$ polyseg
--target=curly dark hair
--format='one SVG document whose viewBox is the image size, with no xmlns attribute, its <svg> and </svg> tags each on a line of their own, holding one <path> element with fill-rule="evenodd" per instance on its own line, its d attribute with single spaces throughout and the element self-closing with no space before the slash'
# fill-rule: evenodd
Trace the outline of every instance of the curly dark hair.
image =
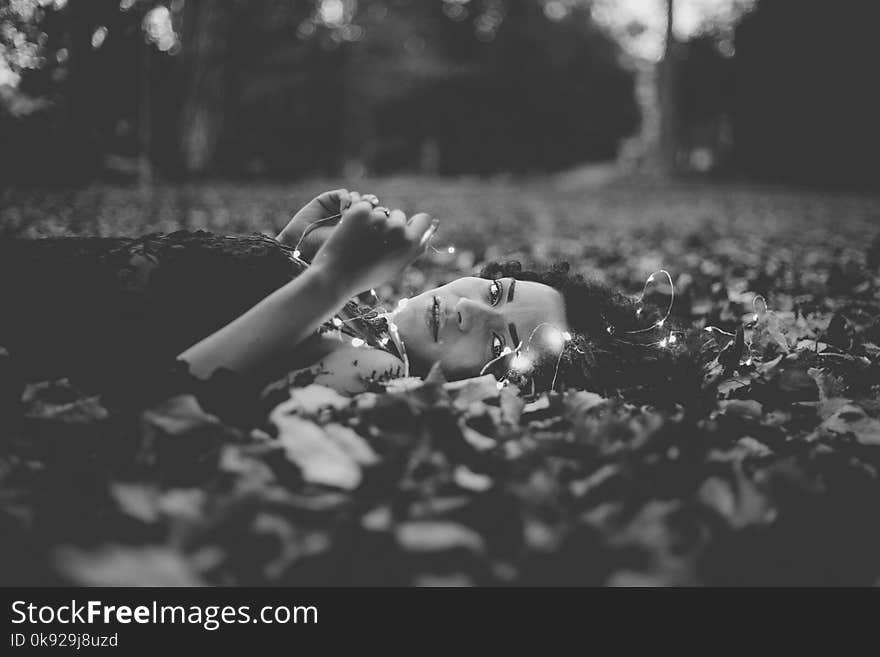
<svg viewBox="0 0 880 657">
<path fill-rule="evenodd" d="M 693 348 L 697 336 L 684 331 L 674 348 L 658 348 L 658 331 L 631 333 L 651 326 L 659 317 L 633 299 L 603 284 L 572 272 L 568 262 L 559 263 L 544 271 L 526 270 L 517 260 L 504 263 L 488 263 L 479 274 L 489 280 L 507 277 L 544 284 L 559 291 L 563 297 L 572 339 L 568 342 L 556 369 L 557 357 L 543 359 L 530 370 L 526 384 L 538 390 L 550 390 L 555 375 L 555 388 L 575 388 L 595 391 L 607 395 L 621 393 L 631 398 L 656 404 L 671 403 L 693 392 L 694 386 L 698 388 L 702 377 L 699 360 L 695 355 L 699 350 Z"/>
</svg>

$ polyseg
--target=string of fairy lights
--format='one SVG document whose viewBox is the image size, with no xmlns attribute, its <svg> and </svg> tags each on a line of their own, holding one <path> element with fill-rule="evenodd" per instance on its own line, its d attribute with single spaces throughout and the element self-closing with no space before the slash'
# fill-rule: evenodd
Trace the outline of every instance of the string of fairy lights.
<svg viewBox="0 0 880 657">
<path fill-rule="evenodd" d="M 755 296 L 752 303 L 754 312 L 750 322 L 746 324 L 746 328 L 758 322 L 760 316 L 768 312 L 769 307 L 764 296 L 759 294 Z M 724 330 L 716 326 L 706 326 L 703 330 L 714 335 L 720 334 L 728 338 L 735 339 L 737 333 L 732 333 Z M 748 350 L 748 355 L 743 364 L 750 367 L 754 361 L 752 336 L 750 336 L 744 343 Z"/>
<path fill-rule="evenodd" d="M 526 375 L 535 367 L 535 360 L 532 354 L 535 337 L 540 334 L 548 351 L 557 355 L 550 390 L 555 390 L 563 357 L 567 348 L 572 348 L 580 354 L 586 353 L 576 345 L 572 333 L 546 321 L 537 325 L 525 342 L 521 341 L 514 347 L 505 346 L 499 355 L 486 363 L 480 370 L 481 377 L 495 364 L 511 356 L 506 372 L 498 380 L 496 384 L 499 391 L 507 386 L 512 377 Z M 409 376 L 410 366 L 404 342 L 394 321 L 397 314 L 407 306 L 409 298 L 401 298 L 392 312 L 380 306 L 360 315 L 344 319 L 333 317 L 331 321 L 342 340 L 341 328 L 346 324 L 369 317 L 383 318 L 388 326 L 388 335 L 379 339 L 380 345 L 385 346 L 392 340 L 404 365 L 403 376 Z M 669 285 L 669 301 L 663 316 L 646 327 L 623 332 L 621 336 L 636 336 L 662 330 L 672 314 L 675 300 L 675 286 L 671 274 L 665 269 L 659 269 L 648 276 L 637 300 L 636 318 L 640 318 L 644 310 L 643 302 L 649 286 L 660 276 L 665 277 Z M 680 331 L 669 330 L 657 340 L 649 342 L 635 342 L 618 337 L 616 327 L 609 323 L 605 328 L 611 339 L 622 344 L 647 348 L 669 348 L 678 344 Z M 341 218 L 343 213 L 339 213 L 311 222 L 304 230 L 292 252 L 293 257 L 301 261 L 301 245 L 308 235 L 322 224 Z M 419 243 L 437 254 L 454 254 L 457 250 L 453 244 L 439 249 L 427 243 L 433 236 L 438 225 L 434 221 Z M 753 299 L 753 325 L 768 309 L 766 299 L 760 294 Z M 736 334 L 714 326 L 706 326 L 703 331 L 735 339 Z M 753 363 L 752 340 L 746 342 L 749 354 L 744 364 L 749 366 Z M 354 336 L 349 343 L 357 348 L 367 345 L 366 340 Z M 375 289 L 370 289 L 370 295 L 375 300 L 379 300 Z"/>
<path fill-rule="evenodd" d="M 399 301 L 395 311 L 389 312 L 383 307 L 372 308 L 369 312 L 357 316 L 344 319 L 334 315 L 331 322 L 337 332 L 339 339 L 342 339 L 341 329 L 345 325 L 371 316 L 384 319 L 388 328 L 388 335 L 378 338 L 381 346 L 387 346 L 389 341 L 393 342 L 403 363 L 403 376 L 410 376 L 410 366 L 405 344 L 394 321 L 394 316 L 407 305 L 408 299 L 404 298 Z M 304 241 L 312 231 L 327 223 L 341 218 L 345 214 L 341 212 L 310 222 L 304 229 L 292 251 L 293 257 L 306 265 L 310 264 L 303 260 L 301 248 Z M 437 229 L 438 223 L 435 219 L 420 240 L 420 246 L 426 246 L 436 253 L 455 254 L 456 250 L 454 245 L 445 246 L 442 251 L 427 243 L 433 236 Z M 350 342 L 351 346 L 359 348 L 367 344 L 363 338 L 353 337 Z M 378 207 L 378 199 L 370 204 L 375 208 L 383 210 L 388 217 L 391 212 L 385 208 Z M 378 300 L 378 295 L 374 287 L 369 292 L 373 301 Z"/>
<path fill-rule="evenodd" d="M 576 344 L 571 333 L 547 322 L 542 322 L 537 325 L 526 341 L 524 349 L 522 341 L 514 348 L 506 347 L 499 356 L 489 361 L 480 372 L 481 376 L 494 364 L 513 353 L 507 373 L 498 380 L 497 387 L 501 390 L 513 375 L 526 375 L 534 366 L 534 360 L 530 355 L 534 338 L 540 332 L 546 337 L 545 345 L 551 353 L 557 353 L 550 390 L 555 390 L 561 364 L 566 348 L 572 348 L 581 355 L 585 353 Z M 666 277 L 670 286 L 670 300 L 663 317 L 647 327 L 624 332 L 622 335 L 638 335 L 662 329 L 671 315 L 675 297 L 675 288 L 671 274 L 663 268 L 649 275 L 637 300 L 638 306 L 635 316 L 640 317 L 643 311 L 642 303 L 649 286 L 659 274 Z M 670 331 L 662 339 L 649 343 L 640 343 L 624 340 L 615 336 L 616 330 L 612 324 L 607 324 L 606 331 L 612 340 L 625 344 L 641 347 L 659 347 L 664 348 L 677 343 L 678 339 L 675 331 Z"/>
<path fill-rule="evenodd" d="M 323 224 L 341 218 L 343 213 L 338 213 L 333 215 L 311 222 L 304 230 L 293 250 L 293 256 L 298 259 L 302 257 L 301 247 L 303 242 L 310 233 L 319 227 L 319 224 Z M 429 244 L 428 248 L 434 252 L 440 254 L 444 253 L 451 255 L 456 253 L 456 247 L 453 245 L 446 246 L 441 250 Z M 436 229 L 436 223 L 432 225 L 421 239 L 422 245 L 430 239 Z"/>
</svg>

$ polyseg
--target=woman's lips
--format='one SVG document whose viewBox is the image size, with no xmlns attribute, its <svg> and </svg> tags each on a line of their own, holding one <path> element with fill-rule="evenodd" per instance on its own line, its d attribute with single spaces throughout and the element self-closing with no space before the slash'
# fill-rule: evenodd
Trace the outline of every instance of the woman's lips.
<svg viewBox="0 0 880 657">
<path fill-rule="evenodd" d="M 432 296 L 426 306 L 426 321 L 429 331 L 432 335 L 435 342 L 439 342 L 439 332 L 445 322 L 445 315 L 443 311 L 441 300 L 436 296 Z"/>
</svg>

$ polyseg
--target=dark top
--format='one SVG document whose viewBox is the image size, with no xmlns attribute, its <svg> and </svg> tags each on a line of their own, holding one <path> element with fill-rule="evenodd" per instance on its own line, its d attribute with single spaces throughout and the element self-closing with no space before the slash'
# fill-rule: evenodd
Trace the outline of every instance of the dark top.
<svg viewBox="0 0 880 657">
<path fill-rule="evenodd" d="M 245 398 L 257 389 L 256 383 L 245 383 L 227 371 L 216 372 L 211 386 L 190 377 L 185 363 L 175 361 L 176 355 L 225 325 L 300 273 L 307 265 L 293 257 L 291 249 L 264 235 L 220 236 L 207 233 L 181 231 L 166 235 L 150 235 L 139 238 L 54 238 L 35 240 L 0 240 L 0 345 L 10 353 L 17 372 L 27 381 L 67 376 L 86 389 L 101 392 L 115 400 L 144 402 L 195 387 L 206 398 L 221 388 L 220 397 L 237 396 L 233 406 L 247 405 Z M 375 325 L 346 322 L 344 330 L 378 347 Z M 358 307 L 350 304 L 349 316 L 363 314 Z"/>
</svg>

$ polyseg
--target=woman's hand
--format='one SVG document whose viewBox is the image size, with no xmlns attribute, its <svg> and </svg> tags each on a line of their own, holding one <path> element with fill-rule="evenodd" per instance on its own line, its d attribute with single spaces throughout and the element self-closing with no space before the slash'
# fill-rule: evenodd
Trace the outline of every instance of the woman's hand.
<svg viewBox="0 0 880 657">
<path fill-rule="evenodd" d="M 349 208 L 315 257 L 314 264 L 236 319 L 183 352 L 179 357 L 189 363 L 195 376 L 207 378 L 221 366 L 255 380 L 263 378 L 293 353 L 294 348 L 311 334 L 352 296 L 392 278 L 423 251 L 437 225 L 427 214 L 418 214 L 407 220 L 403 212 L 374 209 L 369 202 L 359 201 Z"/>
<path fill-rule="evenodd" d="M 298 257 L 309 262 L 329 236 L 345 211 L 352 205 L 363 200 L 369 203 L 375 208 L 378 204 L 378 198 L 370 194 L 362 195 L 358 192 L 339 189 L 321 193 L 297 212 L 288 224 L 275 238 L 285 246 L 294 247 L 300 252 Z"/>
<path fill-rule="evenodd" d="M 339 224 L 315 256 L 313 266 L 321 269 L 338 282 L 345 292 L 353 295 L 378 286 L 394 277 L 403 269 L 425 251 L 427 243 L 437 226 L 437 221 L 423 213 L 417 214 L 408 219 L 400 210 L 389 212 L 382 208 L 374 209 L 368 202 L 357 202 L 345 213 Z"/>
</svg>

